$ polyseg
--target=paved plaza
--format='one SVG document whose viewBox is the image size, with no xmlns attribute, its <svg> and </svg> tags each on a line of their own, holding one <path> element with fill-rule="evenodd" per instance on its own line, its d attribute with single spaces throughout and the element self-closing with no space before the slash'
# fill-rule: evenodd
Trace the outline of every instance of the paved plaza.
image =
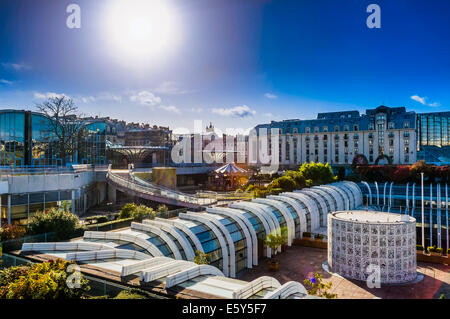
<svg viewBox="0 0 450 319">
<path fill-rule="evenodd" d="M 424 299 L 439 298 L 440 294 L 445 294 L 446 298 L 450 298 L 450 267 L 443 265 L 419 262 L 417 264 L 417 270 L 424 275 L 423 280 L 414 284 L 407 285 L 383 286 L 377 290 L 377 288 L 369 289 L 365 282 L 361 282 L 354 280 L 349 280 L 336 275 L 332 275 L 323 270 L 322 264 L 327 258 L 327 251 L 323 249 L 312 248 L 299 246 L 292 246 L 287 249 L 287 251 L 277 256 L 280 263 L 279 271 L 275 272 L 268 271 L 268 260 L 261 260 L 258 266 L 248 270 L 239 279 L 250 281 L 264 275 L 268 275 L 274 277 L 282 284 L 289 281 L 295 281 L 302 282 L 312 272 L 318 271 L 322 274 L 325 281 L 334 283 L 330 292 L 338 295 L 338 298 L 347 299 L 370 299 L 374 298 L 391 299 Z"/>
</svg>

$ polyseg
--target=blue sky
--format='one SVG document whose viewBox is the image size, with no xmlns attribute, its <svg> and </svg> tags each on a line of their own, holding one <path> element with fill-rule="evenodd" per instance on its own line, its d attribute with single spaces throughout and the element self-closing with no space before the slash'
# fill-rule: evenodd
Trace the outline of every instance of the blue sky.
<svg viewBox="0 0 450 319">
<path fill-rule="evenodd" d="M 34 104 L 53 94 L 64 94 L 73 98 L 83 114 L 107 116 L 133 121 L 192 129 L 194 120 L 210 121 L 220 128 L 246 128 L 273 120 L 293 118 L 315 118 L 318 112 L 374 108 L 381 104 L 406 107 L 419 112 L 448 111 L 450 103 L 450 2 L 446 0 L 399 0 L 393 1 L 335 0 L 164 0 L 176 20 L 173 43 L 162 53 L 137 60 L 116 48 L 121 36 L 111 35 L 106 22 L 111 2 L 104 0 L 1 0 L 0 8 L 0 108 L 34 109 Z M 369 29 L 366 25 L 366 6 L 376 2 L 381 8 L 381 29 Z M 66 7 L 73 2 L 81 7 L 81 29 L 66 28 Z"/>
</svg>

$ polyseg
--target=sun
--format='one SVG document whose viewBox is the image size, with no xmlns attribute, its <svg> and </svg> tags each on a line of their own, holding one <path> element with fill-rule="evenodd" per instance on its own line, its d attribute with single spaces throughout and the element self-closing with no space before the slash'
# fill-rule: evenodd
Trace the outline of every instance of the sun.
<svg viewBox="0 0 450 319">
<path fill-rule="evenodd" d="M 175 10 L 170 6 L 168 0 L 108 0 L 104 24 L 106 32 L 106 37 L 113 54 L 120 56 L 128 60 L 135 59 L 138 61 L 154 59 L 162 56 L 172 50 L 178 38 L 178 21 Z"/>
</svg>

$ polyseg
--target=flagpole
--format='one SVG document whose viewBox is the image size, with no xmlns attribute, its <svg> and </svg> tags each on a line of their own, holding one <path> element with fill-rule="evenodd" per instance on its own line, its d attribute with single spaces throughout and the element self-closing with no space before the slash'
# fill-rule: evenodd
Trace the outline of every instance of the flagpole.
<svg viewBox="0 0 450 319">
<path fill-rule="evenodd" d="M 425 239 L 424 222 L 424 184 L 423 186 L 424 181 L 423 180 L 424 174 L 422 171 L 421 176 L 421 190 L 422 208 L 422 220 L 421 225 L 422 223 L 422 247 L 424 247 L 424 252 L 425 250 Z"/>
</svg>

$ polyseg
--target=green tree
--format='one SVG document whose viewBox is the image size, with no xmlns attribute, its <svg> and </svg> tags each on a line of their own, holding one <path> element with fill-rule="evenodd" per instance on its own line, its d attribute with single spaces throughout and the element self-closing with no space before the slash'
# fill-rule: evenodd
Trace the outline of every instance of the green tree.
<svg viewBox="0 0 450 319">
<path fill-rule="evenodd" d="M 314 186 L 315 185 L 327 184 L 333 182 L 337 179 L 334 175 L 331 168 L 329 164 L 317 163 L 312 162 L 310 163 L 305 163 L 300 166 L 299 171 L 303 177 L 307 180 L 311 180 Z"/>
<path fill-rule="evenodd" d="M 209 265 L 210 263 L 210 254 L 202 252 L 198 250 L 195 251 L 196 255 L 194 258 L 194 262 L 199 265 Z"/>
<path fill-rule="evenodd" d="M 129 203 L 125 205 L 124 205 L 121 210 L 119 214 L 119 219 L 124 219 L 132 217 L 131 215 L 133 211 L 135 211 L 137 207 L 134 203 Z"/>
<path fill-rule="evenodd" d="M 54 232 L 58 239 L 66 239 L 73 235 L 78 229 L 82 228 L 79 218 L 75 215 L 68 211 L 58 208 L 52 208 L 45 211 L 40 211 L 33 215 L 30 219 L 27 231 L 27 233 L 32 235 L 39 234 L 50 233 Z"/>
<path fill-rule="evenodd" d="M 280 228 L 279 232 L 273 232 L 268 234 L 265 240 L 265 245 L 271 248 L 273 254 L 272 255 L 273 260 L 275 255 L 276 255 L 278 248 L 287 243 L 287 228 L 285 227 L 281 227 L 283 228 Z"/>
<path fill-rule="evenodd" d="M 327 291 L 332 288 L 332 282 L 330 282 L 326 284 L 323 282 L 323 275 L 316 271 L 313 275 L 308 278 L 304 279 L 304 284 L 307 290 L 308 294 L 313 295 L 320 297 L 329 299 L 333 299 L 337 298 L 337 294 L 333 294 Z"/>
<path fill-rule="evenodd" d="M 58 299 L 79 298 L 90 289 L 88 285 L 88 281 L 80 274 L 77 283 L 80 287 L 70 288 L 67 282 L 71 274 L 67 271 L 67 267 L 73 263 L 58 258 L 57 260 L 36 264 L 29 266 L 13 267 L 0 271 L 0 299 Z"/>
<path fill-rule="evenodd" d="M 36 108 L 48 118 L 45 138 L 47 142 L 55 144 L 56 149 L 63 162 L 65 166 L 67 158 L 74 154 L 78 147 L 79 142 L 83 139 L 85 123 L 77 119 L 80 115 L 77 108 L 72 99 L 64 95 L 49 98 L 48 100 L 40 104 L 36 104 Z"/>
<path fill-rule="evenodd" d="M 151 219 L 151 220 L 155 219 L 156 215 L 155 211 L 151 208 L 144 205 L 138 205 L 135 210 L 131 212 L 131 216 L 134 220 L 141 221 L 144 219 Z"/>
</svg>

